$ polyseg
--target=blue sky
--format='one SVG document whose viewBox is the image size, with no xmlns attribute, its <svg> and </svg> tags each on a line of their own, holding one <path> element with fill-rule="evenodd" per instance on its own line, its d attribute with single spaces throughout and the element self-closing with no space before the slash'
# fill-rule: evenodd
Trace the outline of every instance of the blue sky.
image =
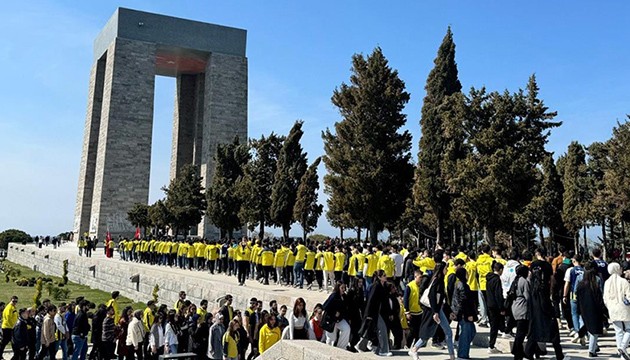
<svg viewBox="0 0 630 360">
<path fill-rule="evenodd" d="M 420 134 L 419 121 L 425 81 L 448 24 L 453 28 L 460 78 L 464 88 L 485 86 L 492 90 L 515 90 L 524 86 L 531 73 L 537 74 L 542 98 L 565 124 L 553 132 L 548 148 L 559 155 L 573 139 L 587 144 L 609 138 L 612 127 L 630 111 L 630 29 L 627 25 L 630 3 L 626 1 L 537 1 L 517 2 L 495 1 L 353 1 L 36 1 L 4 2 L 0 7 L 0 229 L 19 228 L 33 234 L 53 234 L 71 230 L 73 220 L 94 38 L 118 6 L 248 29 L 247 55 L 249 59 L 249 137 L 256 137 L 270 132 L 287 133 L 296 118 L 305 120 L 303 145 L 311 160 L 322 154 L 321 132 L 340 118 L 330 101 L 333 88 L 348 80 L 352 53 L 370 53 L 375 46 L 381 46 L 392 67 L 398 69 L 412 96 L 405 111 L 408 116 L 407 128 L 413 133 L 414 159 Z M 157 77 L 150 202 L 162 197 L 160 187 L 168 182 L 174 89 L 174 79 Z M 333 235 L 337 233 L 322 216 L 317 232 Z"/>
</svg>

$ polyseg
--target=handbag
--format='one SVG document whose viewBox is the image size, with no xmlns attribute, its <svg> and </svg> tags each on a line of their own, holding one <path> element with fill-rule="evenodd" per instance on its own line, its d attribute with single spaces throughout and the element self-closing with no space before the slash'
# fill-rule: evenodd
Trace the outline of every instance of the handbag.
<svg viewBox="0 0 630 360">
<path fill-rule="evenodd" d="M 432 279 L 430 284 L 428 288 L 424 290 L 420 299 L 420 304 L 426 307 L 431 307 L 430 301 L 429 298 L 429 293 L 433 285 L 434 281 L 434 279 Z"/>
<path fill-rule="evenodd" d="M 321 328 L 326 331 L 329 332 L 333 332 L 334 330 L 335 324 L 336 322 L 334 318 L 327 312 L 326 312 L 321 322 Z"/>
</svg>

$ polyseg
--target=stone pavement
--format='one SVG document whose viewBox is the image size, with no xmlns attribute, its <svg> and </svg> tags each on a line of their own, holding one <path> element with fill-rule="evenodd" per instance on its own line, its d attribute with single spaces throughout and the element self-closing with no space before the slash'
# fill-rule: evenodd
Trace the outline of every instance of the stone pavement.
<svg viewBox="0 0 630 360">
<path fill-rule="evenodd" d="M 323 303 L 328 295 L 324 292 L 273 285 L 263 285 L 256 281 L 246 281 L 246 286 L 238 286 L 236 278 L 220 274 L 212 275 L 205 272 L 185 270 L 177 268 L 122 261 L 117 257 L 109 259 L 104 256 L 102 248 L 94 252 L 92 258 L 78 257 L 78 250 L 74 244 L 68 243 L 55 250 L 51 246 L 39 249 L 32 245 L 24 245 L 11 244 L 9 250 L 9 260 L 31 268 L 35 267 L 46 274 L 60 276 L 62 272 L 62 261 L 69 260 L 69 280 L 107 291 L 119 290 L 124 295 L 139 301 L 145 301 L 150 299 L 154 283 L 160 283 L 160 301 L 170 305 L 176 301 L 179 290 L 185 290 L 192 301 L 197 303 L 204 298 L 211 302 L 227 293 L 233 294 L 235 309 L 246 309 L 249 298 L 256 297 L 262 300 L 266 309 L 271 299 L 291 307 L 296 298 L 300 297 L 304 298 L 309 309 L 317 303 Z M 471 358 L 512 359 L 509 355 L 510 341 L 503 339 L 499 339 L 496 346 L 505 353 L 489 355 L 486 349 L 489 329 L 477 327 L 478 333 L 471 351 Z M 588 358 L 588 351 L 577 344 L 572 344 L 565 331 L 561 331 L 563 350 L 573 358 Z M 601 359 L 617 358 L 614 336 L 610 334 L 599 339 Z M 429 346 L 419 352 L 420 359 L 448 359 L 447 350 L 437 350 Z M 379 358 L 371 354 L 352 354 L 352 359 Z M 396 357 L 408 357 L 406 351 L 393 352 Z M 128 277 L 139 275 L 139 283 L 132 283 Z M 554 357 L 552 346 L 548 346 L 548 360 Z M 315 357 L 319 359 L 335 359 L 334 354 L 327 357 Z M 300 346 L 292 343 L 292 347 Z M 278 353 L 278 359 L 283 357 Z"/>
</svg>

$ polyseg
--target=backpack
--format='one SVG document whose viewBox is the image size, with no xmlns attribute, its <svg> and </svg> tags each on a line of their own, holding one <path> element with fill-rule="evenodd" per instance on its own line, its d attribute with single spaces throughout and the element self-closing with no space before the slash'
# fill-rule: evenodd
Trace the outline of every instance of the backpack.
<svg viewBox="0 0 630 360">
<path fill-rule="evenodd" d="M 572 279 L 571 288 L 571 298 L 572 300 L 576 300 L 576 293 L 578 285 L 583 279 L 584 275 L 584 271 L 583 267 L 579 266 L 577 266 L 572 268 L 571 272 L 571 281 Z"/>
<path fill-rule="evenodd" d="M 504 302 L 504 308 L 506 309 L 510 309 L 513 303 L 517 296 L 516 295 L 519 279 L 521 278 L 520 276 L 516 276 L 513 281 L 506 295 Z"/>
</svg>

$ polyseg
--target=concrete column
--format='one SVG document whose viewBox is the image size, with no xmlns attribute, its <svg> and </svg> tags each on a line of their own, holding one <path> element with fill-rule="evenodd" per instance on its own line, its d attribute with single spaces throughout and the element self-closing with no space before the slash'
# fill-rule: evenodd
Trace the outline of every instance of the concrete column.
<svg viewBox="0 0 630 360">
<path fill-rule="evenodd" d="M 107 64 L 104 79 L 103 101 L 96 163 L 94 191 L 89 234 L 98 236 L 102 241 L 108 228 L 113 236 L 121 235 L 133 235 L 134 229 L 126 219 L 126 212 L 136 203 L 148 204 L 153 114 L 155 71 L 155 44 L 116 37 L 107 50 Z"/>
<path fill-rule="evenodd" d="M 215 166 L 214 158 L 218 144 L 231 142 L 237 134 L 242 142 L 247 142 L 247 58 L 216 53 L 211 53 L 206 67 L 204 103 L 201 166 L 201 174 L 205 188 L 209 188 L 211 184 Z M 220 236 L 218 229 L 211 224 L 206 216 L 198 227 L 198 234 L 205 237 L 216 239 Z"/>
<path fill-rule="evenodd" d="M 193 163 L 193 154 L 195 138 L 196 124 L 196 119 L 197 75 L 190 75 L 186 74 L 177 76 L 175 106 L 173 122 L 173 134 L 170 173 L 170 180 L 176 178 L 183 165 Z"/>
<path fill-rule="evenodd" d="M 84 140 L 81 160 L 77 200 L 75 210 L 75 217 L 73 230 L 76 238 L 82 235 L 89 230 L 90 218 L 90 213 L 91 215 L 98 142 L 101 117 L 103 94 L 104 79 L 106 64 L 106 54 L 94 63 L 91 71 L 88 95 L 87 113 L 84 130 Z"/>
</svg>

